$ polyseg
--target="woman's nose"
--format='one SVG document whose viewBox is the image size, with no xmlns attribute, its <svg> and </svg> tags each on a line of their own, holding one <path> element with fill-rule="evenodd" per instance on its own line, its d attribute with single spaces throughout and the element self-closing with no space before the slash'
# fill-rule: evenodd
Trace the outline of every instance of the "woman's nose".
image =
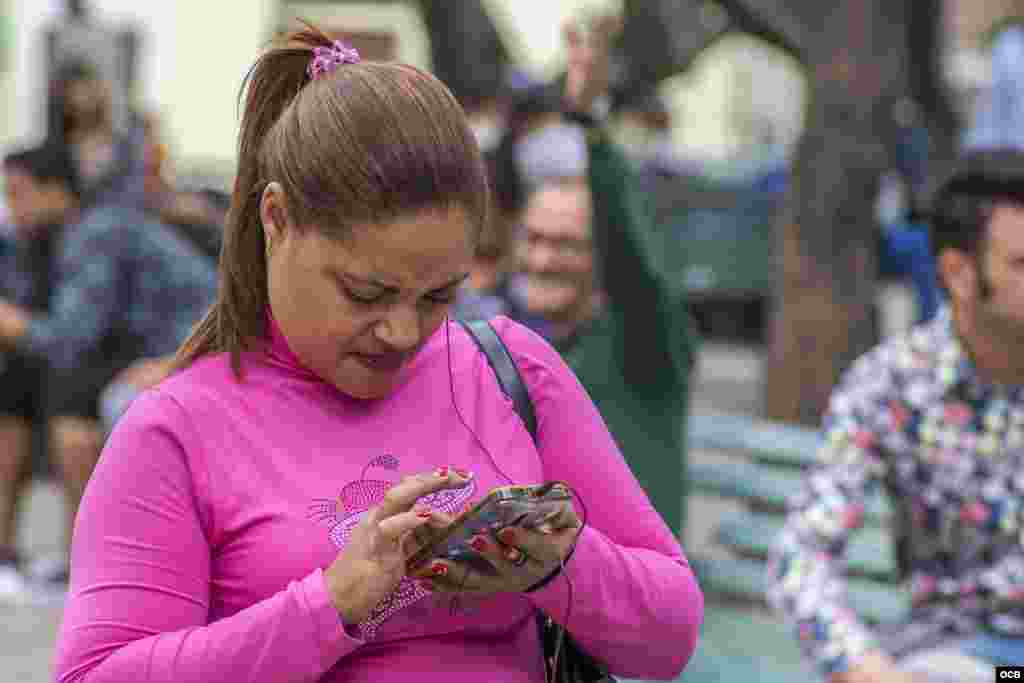
<svg viewBox="0 0 1024 683">
<path fill-rule="evenodd" d="M 377 326 L 376 331 L 377 338 L 395 352 L 404 352 L 413 350 L 419 344 L 421 336 L 421 316 L 414 306 L 403 306 L 394 306 Z"/>
</svg>

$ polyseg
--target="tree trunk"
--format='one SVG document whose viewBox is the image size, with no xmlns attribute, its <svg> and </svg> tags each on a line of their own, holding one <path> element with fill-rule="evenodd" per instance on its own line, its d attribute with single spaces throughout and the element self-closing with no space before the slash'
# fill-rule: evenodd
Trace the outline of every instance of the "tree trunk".
<svg viewBox="0 0 1024 683">
<path fill-rule="evenodd" d="M 877 339 L 873 313 L 877 241 L 874 225 L 874 199 L 884 163 L 877 160 L 879 143 L 867 130 L 843 130 L 844 122 L 829 114 L 822 102 L 830 95 L 818 92 L 812 95 L 819 104 L 810 107 L 806 130 L 799 145 L 790 196 L 777 222 L 777 257 L 782 257 L 776 280 L 776 298 L 768 329 L 769 349 L 766 371 L 767 413 L 769 418 L 815 425 L 841 372 L 858 355 L 869 348 Z"/>
<path fill-rule="evenodd" d="M 817 6 L 809 7 L 806 16 L 818 20 L 817 31 L 803 33 L 809 42 L 800 46 L 810 72 L 805 130 L 797 151 L 790 195 L 778 221 L 776 258 L 780 260 L 770 329 L 765 391 L 768 418 L 816 425 L 827 406 L 829 396 L 844 369 L 878 340 L 874 311 L 878 234 L 874 211 L 880 174 L 894 165 L 892 152 L 898 133 L 895 112 L 911 93 L 909 74 L 910 55 L 905 43 L 911 3 L 888 0 L 844 0 L 825 18 Z"/>
</svg>

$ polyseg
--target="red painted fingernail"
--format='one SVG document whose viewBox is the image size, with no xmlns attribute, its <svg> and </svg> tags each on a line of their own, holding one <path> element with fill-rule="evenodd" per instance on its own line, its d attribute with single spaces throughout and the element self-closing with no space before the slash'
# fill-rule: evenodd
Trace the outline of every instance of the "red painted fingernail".
<svg viewBox="0 0 1024 683">
<path fill-rule="evenodd" d="M 439 477 L 447 477 L 449 473 L 449 469 L 446 465 L 438 468 L 434 473 Z"/>
<path fill-rule="evenodd" d="M 430 518 L 433 514 L 431 510 L 421 510 L 416 513 L 418 517 L 423 518 Z"/>
<path fill-rule="evenodd" d="M 486 551 L 489 547 L 488 542 L 483 538 L 479 536 L 475 536 L 472 540 L 470 544 L 473 549 L 482 552 Z"/>
<path fill-rule="evenodd" d="M 431 573 L 436 576 L 444 576 L 448 574 L 448 569 L 446 565 L 442 564 L 436 564 L 431 566 Z"/>
</svg>

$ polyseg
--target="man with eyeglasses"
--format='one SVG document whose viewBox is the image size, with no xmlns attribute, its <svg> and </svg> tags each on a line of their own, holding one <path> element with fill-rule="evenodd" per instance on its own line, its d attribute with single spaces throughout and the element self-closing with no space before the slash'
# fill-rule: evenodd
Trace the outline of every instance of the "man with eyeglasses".
<svg viewBox="0 0 1024 683">
<path fill-rule="evenodd" d="M 695 337 L 680 285 L 674 285 L 659 265 L 654 231 L 639 195 L 630 162 L 609 139 L 594 112 L 594 103 L 606 94 L 600 71 L 607 54 L 602 35 L 592 35 L 593 43 L 583 48 L 582 38 L 569 32 L 570 60 L 591 54 L 591 77 L 584 83 L 567 83 L 567 116 L 556 116 L 529 131 L 516 147 L 516 165 L 529 192 L 514 242 L 520 271 L 509 278 L 503 313 L 538 331 L 559 350 L 595 403 L 630 466 L 664 520 L 678 534 L 685 526 L 685 429 Z"/>
</svg>

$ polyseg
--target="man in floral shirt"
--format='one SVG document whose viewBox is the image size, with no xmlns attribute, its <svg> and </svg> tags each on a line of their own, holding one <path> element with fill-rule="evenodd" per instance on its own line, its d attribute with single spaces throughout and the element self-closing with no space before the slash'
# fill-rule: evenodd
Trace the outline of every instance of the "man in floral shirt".
<svg viewBox="0 0 1024 683">
<path fill-rule="evenodd" d="M 949 302 L 932 321 L 911 331 L 908 336 L 887 341 L 858 360 L 835 389 L 824 422 L 824 440 L 817 465 L 806 474 L 801 492 L 790 501 L 790 513 L 772 552 L 768 575 L 769 598 L 791 624 L 807 658 L 833 683 L 877 683 L 991 680 L 994 664 L 1024 664 L 1024 551 L 1022 531 L 1024 480 L 1024 152 L 991 149 L 967 154 L 936 194 L 933 209 L 933 244 Z M 886 489 L 908 533 L 900 535 L 899 556 L 909 575 L 913 604 L 910 621 L 901 633 L 929 633 L 912 657 L 892 652 L 895 640 L 871 630 L 849 609 L 842 572 L 843 556 L 850 533 L 862 525 L 866 494 L 881 485 Z M 941 673 L 924 674 L 939 660 Z"/>
</svg>

